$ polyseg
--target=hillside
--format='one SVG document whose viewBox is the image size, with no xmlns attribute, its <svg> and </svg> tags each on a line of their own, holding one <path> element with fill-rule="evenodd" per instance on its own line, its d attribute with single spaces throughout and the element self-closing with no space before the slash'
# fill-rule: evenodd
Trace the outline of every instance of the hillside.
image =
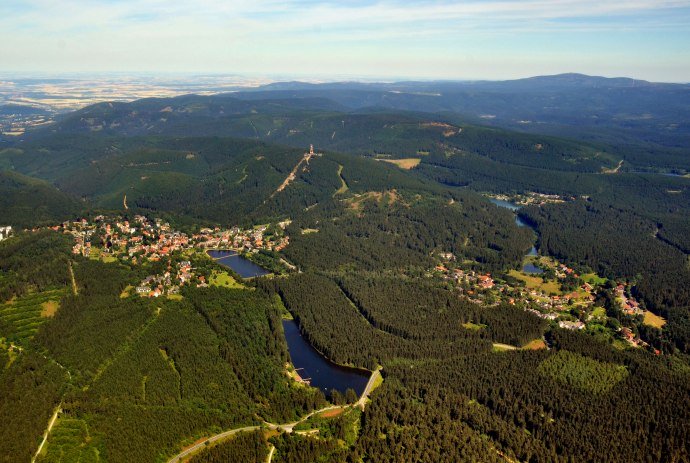
<svg viewBox="0 0 690 463">
<path fill-rule="evenodd" d="M 10 171 L 0 171 L 0 211 L 2 211 L 2 225 L 11 225 L 16 228 L 28 227 L 38 225 L 52 224 L 72 217 L 84 208 L 84 204 L 79 202 L 72 196 L 62 192 L 46 182 Z"/>
<path fill-rule="evenodd" d="M 249 461 L 349 463 L 496 461 L 554 462 L 579 461 L 687 461 L 690 417 L 690 303 L 688 257 L 689 179 L 680 175 L 690 167 L 686 154 L 654 145 L 592 142 L 470 123 L 452 107 L 468 95 L 445 98 L 446 92 L 470 92 L 517 104 L 530 93 L 536 102 L 548 91 L 573 99 L 572 88 L 584 92 L 677 91 L 661 85 L 569 75 L 505 83 L 299 84 L 276 84 L 255 92 L 97 104 L 69 114 L 0 152 L 0 214 L 15 226 L 56 225 L 64 219 L 84 219 L 17 235 L 0 243 L 0 420 L 0 461 L 32 461 L 51 416 L 58 417 L 35 461 L 161 462 L 193 450 L 192 462 Z M 287 319 L 311 354 L 341 373 L 344 366 L 369 370 L 374 391 L 360 399 L 349 386 L 326 391 L 316 387 L 284 334 Z M 245 279 L 229 260 L 264 267 Z M 424 106 L 442 93 L 445 107 Z"/>
</svg>

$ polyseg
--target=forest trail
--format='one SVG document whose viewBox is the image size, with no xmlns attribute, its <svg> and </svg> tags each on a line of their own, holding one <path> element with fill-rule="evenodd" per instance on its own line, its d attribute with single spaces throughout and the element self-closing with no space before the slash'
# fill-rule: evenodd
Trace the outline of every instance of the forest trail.
<svg viewBox="0 0 690 463">
<path fill-rule="evenodd" d="M 344 166 L 339 164 L 337 174 L 339 178 L 341 183 L 341 187 L 333 194 L 333 198 L 334 197 L 338 195 L 343 194 L 348 191 L 349 187 L 346 182 L 342 176 L 343 167 Z"/>
<path fill-rule="evenodd" d="M 34 463 L 41 452 L 54 425 L 60 412 L 61 412 L 62 402 L 60 402 L 53 415 L 43 436 L 43 438 L 36 452 L 31 461 L 31 463 Z"/>
<path fill-rule="evenodd" d="M 71 281 L 73 295 L 78 295 L 78 290 L 71 261 L 69 261 L 68 265 Z"/>
</svg>

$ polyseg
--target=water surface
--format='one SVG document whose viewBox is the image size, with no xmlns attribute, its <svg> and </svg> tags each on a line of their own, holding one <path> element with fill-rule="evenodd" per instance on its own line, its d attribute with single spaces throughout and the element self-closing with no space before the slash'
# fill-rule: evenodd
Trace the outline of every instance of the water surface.
<svg viewBox="0 0 690 463">
<path fill-rule="evenodd" d="M 327 395 L 333 388 L 343 393 L 349 388 L 352 388 L 358 396 L 362 394 L 370 376 L 369 371 L 340 366 L 328 360 L 322 355 L 302 337 L 297 322 L 293 320 L 283 320 L 283 326 L 291 360 L 299 375 L 304 379 L 310 379 L 310 385 L 319 388 Z"/>
<path fill-rule="evenodd" d="M 219 263 L 231 269 L 243 278 L 250 278 L 269 274 L 270 272 L 251 261 L 243 257 L 234 251 L 226 250 L 209 250 L 207 253 Z"/>
</svg>

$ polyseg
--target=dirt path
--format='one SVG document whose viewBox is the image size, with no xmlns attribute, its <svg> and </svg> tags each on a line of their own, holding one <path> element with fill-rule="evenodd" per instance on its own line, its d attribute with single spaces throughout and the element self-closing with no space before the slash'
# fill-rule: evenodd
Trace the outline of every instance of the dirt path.
<svg viewBox="0 0 690 463">
<path fill-rule="evenodd" d="M 311 158 L 317 154 L 313 150 L 313 145 L 309 152 L 305 153 L 303 157 L 299 161 L 292 170 L 287 177 L 277 189 L 271 196 L 272 197 L 276 194 L 284 190 L 290 183 L 296 179 L 299 170 L 303 163 L 308 164 Z"/>
<path fill-rule="evenodd" d="M 41 452 L 54 425 L 61 410 L 62 402 L 60 402 L 53 415 L 43 436 L 43 439 L 31 461 L 33 463 L 35 462 L 38 456 Z"/>
<path fill-rule="evenodd" d="M 70 260 L 68 266 L 71 280 L 72 286 L 73 295 L 78 295 L 78 290 L 71 261 Z"/>
<path fill-rule="evenodd" d="M 337 174 L 341 182 L 341 187 L 333 194 L 333 198 L 334 197 L 338 195 L 343 194 L 348 191 L 349 187 L 346 182 L 342 176 L 343 166 L 339 164 Z"/>
</svg>

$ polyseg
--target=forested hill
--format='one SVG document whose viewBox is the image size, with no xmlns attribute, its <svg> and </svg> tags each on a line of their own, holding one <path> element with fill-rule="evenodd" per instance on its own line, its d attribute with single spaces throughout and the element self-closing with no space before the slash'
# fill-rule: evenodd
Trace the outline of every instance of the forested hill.
<svg viewBox="0 0 690 463">
<path fill-rule="evenodd" d="M 607 78 L 574 74 L 563 74 L 505 81 L 363 83 L 305 84 L 299 82 L 270 84 L 253 92 L 242 92 L 237 95 L 243 98 L 267 98 L 326 97 L 353 109 L 372 107 L 402 110 L 457 113 L 470 120 L 505 128 L 541 134 L 545 133 L 618 143 L 624 140 L 631 144 L 650 143 L 668 147 L 686 147 L 690 132 L 686 122 L 689 116 L 690 85 L 655 83 L 626 78 Z"/>
<path fill-rule="evenodd" d="M 190 95 L 174 98 L 140 100 L 129 103 L 101 103 L 64 116 L 52 125 L 30 132 L 25 138 L 30 140 L 51 135 L 90 134 L 117 136 L 229 136 L 255 139 L 297 147 L 313 143 L 321 148 L 367 155 L 384 155 L 396 158 L 408 157 L 430 152 L 445 153 L 449 147 L 475 153 L 493 151 L 518 160 L 536 146 L 544 147 L 536 157 L 541 163 L 546 156 L 550 162 L 558 161 L 549 168 L 591 171 L 615 167 L 619 160 L 625 160 L 624 170 L 690 169 L 687 153 L 683 149 L 690 135 L 684 134 L 683 113 L 675 121 L 656 122 L 652 113 L 639 114 L 631 108 L 630 115 L 610 116 L 617 120 L 628 118 L 632 120 L 622 129 L 603 120 L 604 116 L 592 108 L 587 119 L 597 119 L 596 129 L 608 133 L 607 137 L 583 136 L 582 123 L 568 116 L 556 130 L 548 130 L 550 122 L 541 122 L 528 114 L 513 125 L 496 124 L 496 111 L 489 111 L 481 117 L 468 116 L 459 109 L 427 108 L 413 101 L 403 108 L 375 102 L 364 108 L 352 103 L 348 107 L 348 97 L 336 102 L 339 90 L 327 90 L 312 96 L 313 90 L 296 90 L 288 93 L 274 90 L 209 96 Z M 629 139 L 627 132 L 640 124 L 652 124 L 656 125 L 644 130 L 665 131 L 664 143 L 654 141 L 652 135 L 640 140 Z M 403 92 L 382 91 L 384 101 L 407 96 L 411 98 L 432 98 Z M 580 103 L 567 101 L 551 110 L 558 114 Z M 675 104 L 686 104 L 687 98 L 683 94 L 674 96 Z M 549 114 L 543 117 L 551 122 L 558 116 Z M 558 94 L 544 98 L 549 101 L 562 95 Z M 516 102 L 514 107 L 524 107 L 523 102 Z M 494 125 L 494 130 L 488 130 L 486 125 Z M 632 133 L 642 133 L 642 127 Z M 639 101 L 631 97 L 625 101 Z M 497 128 L 506 126 L 510 131 Z M 525 95 L 519 92 L 508 95 Z"/>
<path fill-rule="evenodd" d="M 82 202 L 77 200 L 74 196 L 61 192 L 47 182 L 34 178 L 25 176 L 13 171 L 0 171 L 0 197 L 1 225 L 11 225 L 18 228 L 29 226 L 52 224 L 71 218 L 82 210 L 86 205 Z"/>
<path fill-rule="evenodd" d="M 684 87 L 568 75 L 505 83 L 442 83 L 277 85 L 241 94 L 154 99 L 89 106 L 28 135 L 0 154 L 0 225 L 14 225 L 16 233 L 0 245 L 0 462 L 161 462 L 198 443 L 193 461 L 279 462 L 366 463 L 411 462 L 690 462 L 690 237 L 690 165 L 684 125 L 673 126 L 684 104 Z M 291 362 L 283 330 L 283 319 L 295 320 L 301 336 L 338 364 L 381 371 L 369 399 L 358 401 L 352 390 L 325 394 L 307 385 Z M 272 274 L 245 280 L 205 252 L 209 248 L 233 248 Z M 572 127 L 567 138 L 495 127 L 518 118 L 544 123 L 546 133 Z M 52 415 L 58 417 L 41 452 L 35 455 Z M 469 108 L 486 117 L 475 125 L 459 112 Z M 675 97 L 663 115 L 656 105 Z M 647 106 L 644 95 L 666 94 Z M 584 132 L 607 142 L 581 140 Z M 544 107 L 549 94 L 554 108 Z"/>
</svg>

